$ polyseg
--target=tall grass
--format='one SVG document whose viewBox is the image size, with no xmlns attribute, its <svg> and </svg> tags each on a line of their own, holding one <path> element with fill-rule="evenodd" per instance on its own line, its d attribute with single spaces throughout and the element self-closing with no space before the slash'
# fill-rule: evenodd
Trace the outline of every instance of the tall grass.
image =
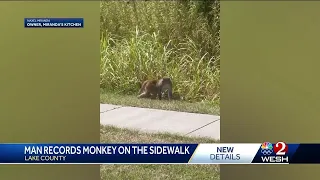
<svg viewBox="0 0 320 180">
<path fill-rule="evenodd" d="M 126 94 L 136 94 L 140 83 L 144 80 L 168 76 L 172 78 L 174 83 L 174 91 L 186 100 L 191 101 L 198 101 L 202 100 L 212 102 L 218 102 L 220 95 L 220 25 L 219 16 L 220 6 L 218 1 L 150 1 L 146 2 L 142 1 L 130 1 L 126 2 L 116 1 L 105 1 L 101 3 L 101 14 L 100 18 L 101 24 L 101 49 L 100 84 L 101 88 L 114 92 Z"/>
</svg>

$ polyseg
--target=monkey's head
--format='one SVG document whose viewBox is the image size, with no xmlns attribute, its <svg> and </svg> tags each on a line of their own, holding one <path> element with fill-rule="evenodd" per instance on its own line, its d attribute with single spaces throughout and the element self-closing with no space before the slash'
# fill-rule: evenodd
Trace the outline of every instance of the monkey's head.
<svg viewBox="0 0 320 180">
<path fill-rule="evenodd" d="M 171 79 L 169 77 L 165 77 L 163 78 L 162 79 L 162 83 L 165 84 L 171 84 Z"/>
</svg>

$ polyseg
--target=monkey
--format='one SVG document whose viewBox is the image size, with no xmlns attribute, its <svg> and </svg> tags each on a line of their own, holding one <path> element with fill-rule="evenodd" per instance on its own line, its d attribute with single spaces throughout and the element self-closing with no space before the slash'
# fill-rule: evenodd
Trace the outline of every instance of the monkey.
<svg viewBox="0 0 320 180">
<path fill-rule="evenodd" d="M 138 98 L 149 98 L 154 99 L 157 97 L 158 97 L 160 101 L 162 98 L 162 93 L 166 91 L 167 90 L 168 95 L 168 99 L 171 100 L 172 98 L 172 82 L 170 78 L 161 78 L 163 79 L 155 80 L 148 80 L 144 81 L 139 92 L 140 96 L 139 94 Z"/>
<path fill-rule="evenodd" d="M 158 91 L 158 89 L 156 85 L 157 84 L 157 80 L 147 80 L 145 81 L 144 81 L 140 89 L 139 93 L 138 98 L 148 98 L 155 99 L 157 95 Z"/>
<path fill-rule="evenodd" d="M 167 77 L 163 78 L 157 81 L 156 85 L 158 92 L 158 97 L 160 101 L 162 98 L 162 92 L 165 92 L 167 89 L 168 100 L 171 100 L 172 98 L 172 82 L 170 78 Z"/>
</svg>

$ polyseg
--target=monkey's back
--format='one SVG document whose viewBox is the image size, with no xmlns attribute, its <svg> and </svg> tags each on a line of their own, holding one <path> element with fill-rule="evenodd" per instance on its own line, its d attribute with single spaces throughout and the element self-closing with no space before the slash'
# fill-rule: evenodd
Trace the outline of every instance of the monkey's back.
<svg viewBox="0 0 320 180">
<path fill-rule="evenodd" d="M 145 84 L 145 90 L 146 90 L 153 93 L 157 92 L 157 85 L 156 87 L 157 83 L 157 80 L 147 80 Z"/>
</svg>

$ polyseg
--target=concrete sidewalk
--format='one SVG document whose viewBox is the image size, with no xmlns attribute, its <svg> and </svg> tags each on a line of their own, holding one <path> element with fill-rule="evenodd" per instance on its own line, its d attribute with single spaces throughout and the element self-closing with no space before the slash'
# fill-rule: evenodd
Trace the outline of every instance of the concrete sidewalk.
<svg viewBox="0 0 320 180">
<path fill-rule="evenodd" d="M 131 107 L 127 107 L 114 105 L 104 104 L 100 104 L 100 123 L 103 125 L 111 125 L 122 128 L 127 128 L 140 130 L 150 132 L 162 132 L 177 133 L 183 135 L 191 136 L 210 137 L 216 139 L 220 139 L 220 116 L 201 114 L 170 111 L 154 109 Z"/>
</svg>

